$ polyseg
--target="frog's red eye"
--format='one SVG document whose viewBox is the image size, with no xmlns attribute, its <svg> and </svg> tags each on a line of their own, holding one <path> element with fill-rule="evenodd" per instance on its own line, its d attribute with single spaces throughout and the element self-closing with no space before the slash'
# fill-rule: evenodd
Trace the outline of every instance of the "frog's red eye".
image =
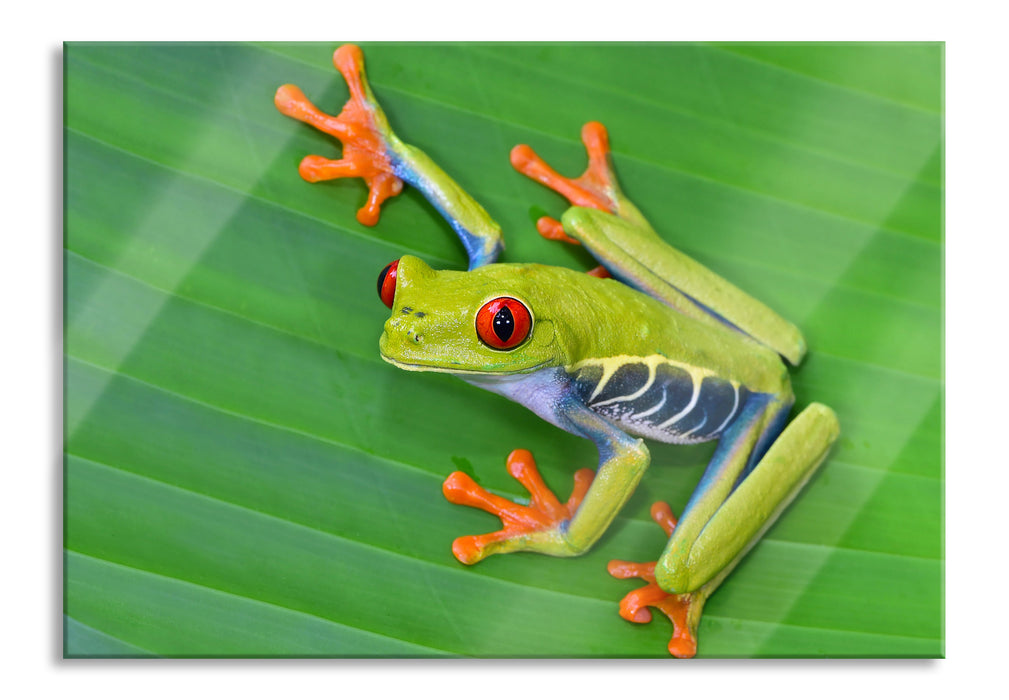
<svg viewBox="0 0 1009 700">
<path fill-rule="evenodd" d="M 399 262 L 398 260 L 391 263 L 384 268 L 378 276 L 377 287 L 378 293 L 380 298 L 385 305 L 391 309 L 393 305 L 396 287 L 397 271 Z"/>
<path fill-rule="evenodd" d="M 523 303 L 511 297 L 502 297 L 491 300 L 482 306 L 476 315 L 476 328 L 478 336 L 484 343 L 494 349 L 505 350 L 517 347 L 528 337 L 532 323 L 531 313 Z"/>
</svg>

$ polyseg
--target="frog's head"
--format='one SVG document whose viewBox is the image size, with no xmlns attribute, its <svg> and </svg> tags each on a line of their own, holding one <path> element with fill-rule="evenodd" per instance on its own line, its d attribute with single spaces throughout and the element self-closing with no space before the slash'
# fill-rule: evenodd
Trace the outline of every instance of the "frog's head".
<svg viewBox="0 0 1009 700">
<path fill-rule="evenodd" d="M 405 256 L 385 268 L 379 278 L 379 295 L 392 312 L 380 340 L 380 349 L 383 359 L 404 369 L 464 373 L 508 374 L 529 371 L 541 366 L 562 364 L 564 352 L 559 343 L 554 321 L 548 311 L 551 285 L 537 279 L 537 266 L 496 264 L 487 265 L 468 272 L 434 270 L 416 257 Z"/>
</svg>

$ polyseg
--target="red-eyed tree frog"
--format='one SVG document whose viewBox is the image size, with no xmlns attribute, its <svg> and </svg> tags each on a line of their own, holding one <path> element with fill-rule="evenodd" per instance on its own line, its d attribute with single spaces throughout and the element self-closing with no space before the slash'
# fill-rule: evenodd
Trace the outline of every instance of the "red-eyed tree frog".
<svg viewBox="0 0 1009 700">
<path fill-rule="evenodd" d="M 362 177 L 370 188 L 366 205 L 357 213 L 361 224 L 376 225 L 383 200 L 400 192 L 404 182 L 418 188 L 458 234 L 469 256 L 469 271 L 436 271 L 414 256 L 405 256 L 383 269 L 378 281 L 379 296 L 392 311 L 378 345 L 383 359 L 403 370 L 445 372 L 520 403 L 559 428 L 592 440 L 599 450 L 598 469 L 577 471 L 571 496 L 562 504 L 544 483 L 528 450 L 514 450 L 506 461 L 509 472 L 531 493 L 528 506 L 489 493 L 460 471 L 449 475 L 442 490 L 450 502 L 479 508 L 501 517 L 501 531 L 456 539 L 451 549 L 460 562 L 471 565 L 492 554 L 529 551 L 563 557 L 583 554 L 602 535 L 637 486 L 651 460 L 643 438 L 679 445 L 718 440 L 713 457 L 677 522 L 666 503 L 654 504 L 651 515 L 670 537 L 656 563 L 609 562 L 612 576 L 641 578 L 648 583 L 624 597 L 619 614 L 633 622 L 649 621 L 648 605 L 663 611 L 675 625 L 669 652 L 686 658 L 696 654 L 696 631 L 704 602 L 816 471 L 840 432 L 833 410 L 815 402 L 788 421 L 794 399 L 785 362 L 799 364 L 807 348 L 798 328 L 697 262 L 667 245 L 619 188 L 610 164 L 607 132 L 600 123 L 588 123 L 581 132 L 590 164 L 577 180 L 559 176 L 526 145 L 513 148 L 510 160 L 517 170 L 564 195 L 572 204 L 559 221 L 545 216 L 536 225 L 544 236 L 583 245 L 601 264 L 588 274 L 550 265 L 494 263 L 503 246 L 500 229 L 483 208 L 421 151 L 397 139 L 367 83 L 361 49 L 348 44 L 335 51 L 334 63 L 349 85 L 350 99 L 337 117 L 324 114 L 293 85 L 279 87 L 274 101 L 280 111 L 338 138 L 344 146 L 341 160 L 308 155 L 298 169 L 308 182 L 347 177 Z"/>
</svg>

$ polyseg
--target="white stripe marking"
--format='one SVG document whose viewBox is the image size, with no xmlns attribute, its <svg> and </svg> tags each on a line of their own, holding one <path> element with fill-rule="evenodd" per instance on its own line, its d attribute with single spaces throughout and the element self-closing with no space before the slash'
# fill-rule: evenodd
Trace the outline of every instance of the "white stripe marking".
<svg viewBox="0 0 1009 700">
<path fill-rule="evenodd" d="M 693 384 L 693 392 L 691 400 L 683 410 L 657 427 L 657 429 L 661 430 L 674 423 L 689 413 L 697 403 L 700 391 L 701 381 L 696 381 L 692 375 L 691 380 Z"/>
<path fill-rule="evenodd" d="M 738 406 L 739 398 L 739 391 L 738 386 L 732 384 L 735 394 L 733 407 L 724 422 L 714 431 L 710 434 L 718 434 L 725 428 L 733 417 Z"/>
<path fill-rule="evenodd" d="M 686 438 L 690 436 L 696 432 L 705 425 L 708 417 L 705 410 L 703 420 L 696 426 L 690 430 L 685 433 L 680 434 L 680 438 Z"/>
<path fill-rule="evenodd" d="M 655 379 L 656 374 L 654 365 L 648 365 L 649 375 L 641 388 L 632 394 L 614 398 L 592 404 L 591 405 L 593 408 L 606 405 L 617 402 L 632 401 L 643 395 L 651 386 Z"/>
<path fill-rule="evenodd" d="M 637 420 L 648 416 L 660 410 L 667 400 L 667 391 L 666 387 L 663 387 L 663 395 L 661 400 L 653 407 L 643 412 L 630 416 L 630 420 Z"/>
</svg>

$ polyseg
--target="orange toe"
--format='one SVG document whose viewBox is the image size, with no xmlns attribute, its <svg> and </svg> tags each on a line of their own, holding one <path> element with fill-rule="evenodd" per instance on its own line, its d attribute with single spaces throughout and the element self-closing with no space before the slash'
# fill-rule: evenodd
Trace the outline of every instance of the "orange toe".
<svg viewBox="0 0 1009 700">
<path fill-rule="evenodd" d="M 637 623 L 647 623 L 653 618 L 647 608 L 652 607 L 661 611 L 673 623 L 673 633 L 668 646 L 669 653 L 679 658 L 693 658 L 697 650 L 696 625 L 704 599 L 697 593 L 675 594 L 666 592 L 656 583 L 655 572 L 656 562 L 636 563 L 613 559 L 608 566 L 609 573 L 617 578 L 642 578 L 647 584 L 630 592 L 620 601 L 619 614 L 626 620 Z M 663 528 L 667 535 L 671 535 L 676 522 L 668 504 L 659 502 L 652 506 L 651 513 L 653 520 Z"/>
<path fill-rule="evenodd" d="M 326 114 L 313 105 L 299 88 L 293 85 L 284 85 L 277 90 L 274 101 L 277 109 L 287 116 L 300 120 L 339 140 L 343 147 L 342 159 L 334 160 L 314 155 L 303 158 L 298 171 L 305 180 L 312 183 L 340 178 L 361 177 L 369 187 L 368 201 L 357 213 L 358 222 L 369 226 L 378 223 L 382 202 L 402 192 L 403 182 L 396 174 L 389 147 L 391 134 L 381 109 L 375 101 L 366 80 L 363 57 L 359 48 L 350 44 L 339 47 L 334 55 L 334 63 L 346 81 L 351 95 L 338 116 Z"/>
<path fill-rule="evenodd" d="M 507 468 L 510 474 L 523 485 L 530 494 L 530 505 L 519 504 L 491 493 L 474 482 L 472 478 L 461 472 L 452 472 L 443 485 L 443 494 L 451 503 L 477 508 L 501 518 L 502 529 L 482 535 L 470 535 L 457 538 L 452 545 L 453 554 L 463 564 L 473 564 L 503 548 L 510 542 L 534 533 L 553 530 L 571 518 L 587 492 L 593 477 L 592 469 L 583 469 L 575 474 L 573 491 L 568 501 L 562 504 L 544 482 L 529 450 L 517 449 L 507 457 Z"/>
</svg>

